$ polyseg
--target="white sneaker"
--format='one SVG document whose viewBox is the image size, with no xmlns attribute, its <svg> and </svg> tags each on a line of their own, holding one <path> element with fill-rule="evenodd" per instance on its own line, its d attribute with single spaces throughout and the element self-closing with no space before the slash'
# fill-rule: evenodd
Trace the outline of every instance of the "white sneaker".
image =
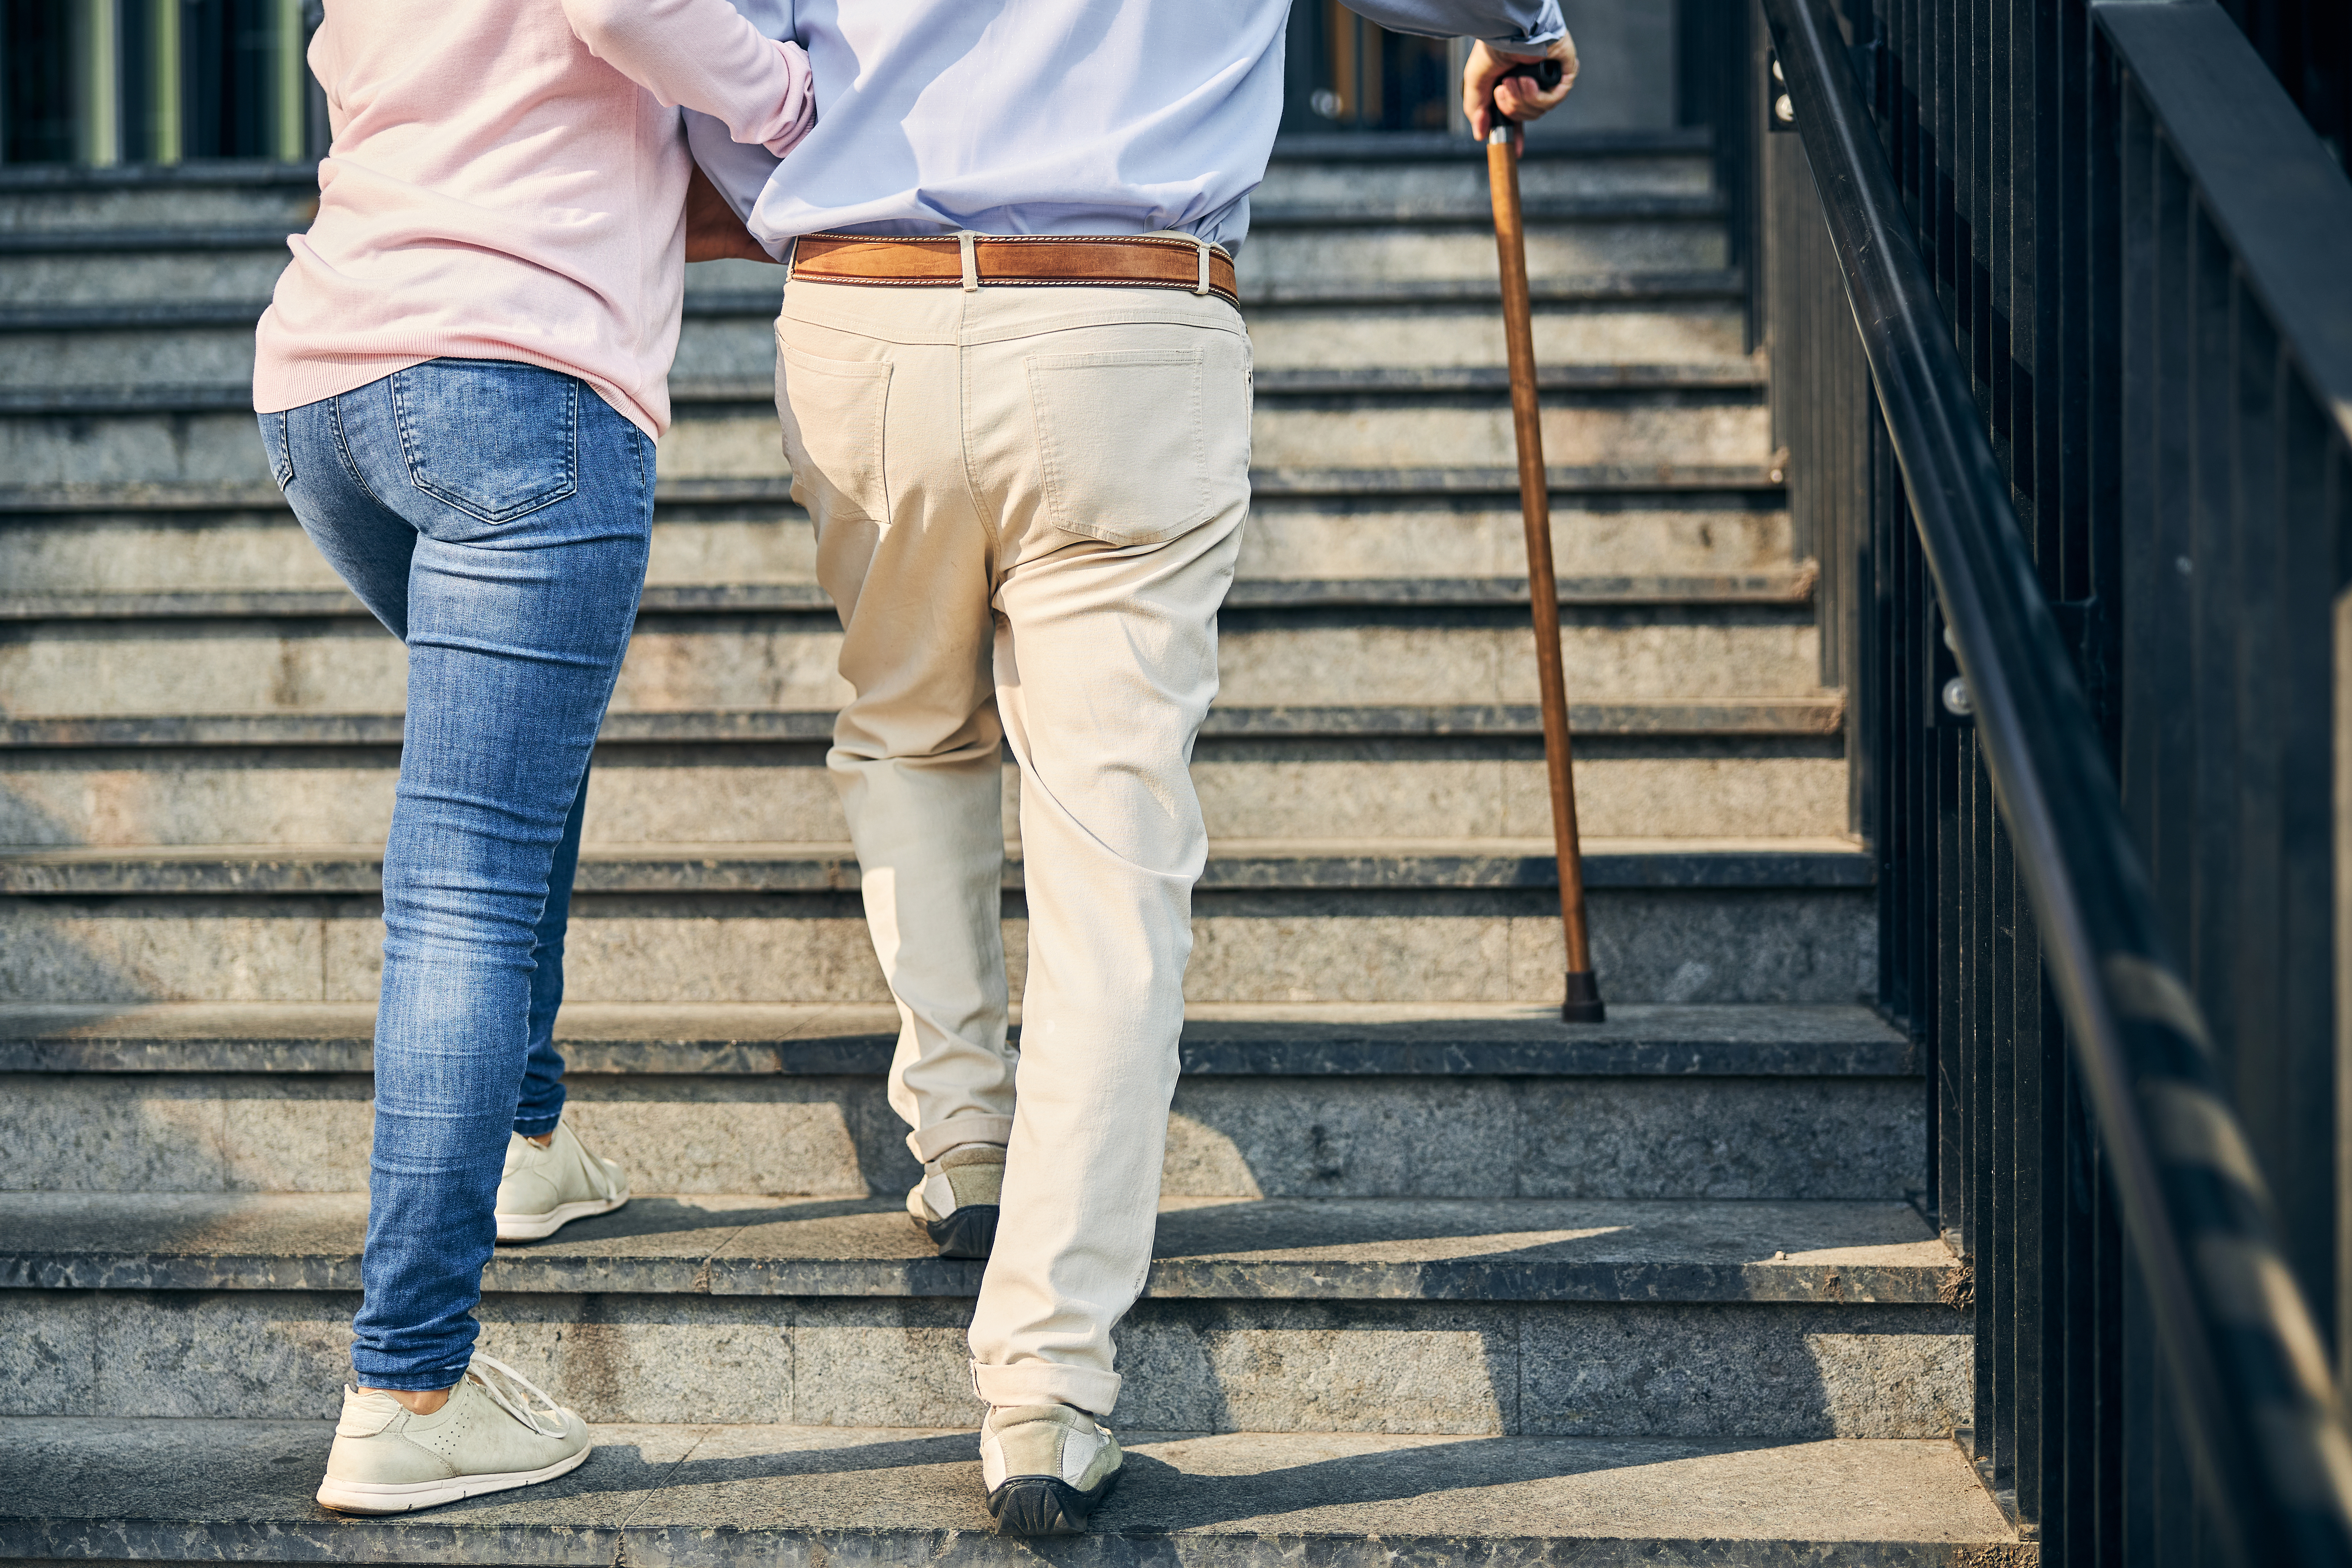
<svg viewBox="0 0 2352 1568">
<path fill-rule="evenodd" d="M 577 1468 L 592 1451 L 586 1426 L 575 1413 L 554 1405 L 545 1394 L 497 1360 L 478 1352 L 445 1405 L 430 1415 L 415 1415 L 383 1390 L 348 1388 L 317 1501 L 340 1511 L 372 1514 L 399 1513 L 548 1480 Z M 488 1380 L 492 1371 L 519 1390 L 512 1397 Z M 535 1397 L 544 1408 L 532 1410 L 522 1394 Z"/>
<path fill-rule="evenodd" d="M 960 1145 L 944 1152 L 937 1162 L 925 1163 L 925 1179 L 909 1191 L 908 1206 L 914 1222 L 929 1235 L 941 1258 L 985 1258 L 990 1256 L 997 1226 L 1005 1159 L 1004 1146 L 977 1142 Z"/>
<path fill-rule="evenodd" d="M 1122 1472 L 1122 1455 L 1111 1432 L 1088 1414 L 1064 1404 L 1042 1406 L 991 1407 L 981 1432 L 981 1455 L 988 1505 L 999 1534 L 1015 1536 L 1084 1534 L 1089 1515 L 1115 1489 Z"/>
<path fill-rule="evenodd" d="M 629 1200 L 629 1184 L 620 1165 L 587 1152 L 567 1121 L 560 1121 L 549 1144 L 545 1148 L 519 1134 L 511 1134 L 495 1204 L 498 1241 L 508 1242 L 544 1238 L 573 1220 L 614 1211 Z"/>
</svg>

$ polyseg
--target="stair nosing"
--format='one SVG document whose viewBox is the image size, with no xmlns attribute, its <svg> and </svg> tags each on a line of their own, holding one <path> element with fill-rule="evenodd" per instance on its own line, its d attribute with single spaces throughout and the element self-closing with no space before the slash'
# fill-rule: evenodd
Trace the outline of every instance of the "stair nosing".
<svg viewBox="0 0 2352 1568">
<path fill-rule="evenodd" d="M 0 623 L 181 620 L 304 620 L 366 617 L 372 613 L 345 588 L 308 589 L 0 593 Z M 1226 608 L 1257 610 L 1417 606 L 1526 606 L 1531 602 L 1525 576 L 1462 576 L 1402 578 L 1236 578 L 1224 601 Z M 1807 565 L 1769 572 L 1670 574 L 1570 575 L 1555 579 L 1559 605 L 1575 607 L 1695 605 L 1797 605 L 1811 602 L 1819 574 Z M 832 599 L 814 582 L 647 584 L 639 600 L 639 615 L 835 614 Z"/>
<path fill-rule="evenodd" d="M 171 328 L 253 327 L 269 305 L 266 299 L 160 301 L 110 300 L 56 305 L 0 305 L 0 334 L 150 331 Z M 1735 300 L 1745 296 L 1745 279 L 1736 268 L 1598 272 L 1536 279 L 1529 295 L 1534 305 L 1679 300 Z M 1257 283 L 1243 279 L 1241 308 L 1293 304 L 1423 304 L 1499 300 L 1499 286 L 1484 279 Z M 781 304 L 782 280 L 773 290 L 694 289 L 682 300 L 683 317 L 695 320 L 742 316 L 772 319 Z M 1464 216 L 1457 226 L 1474 227 L 1474 220 Z"/>
<path fill-rule="evenodd" d="M 222 746 L 398 746 L 404 720 L 397 713 L 245 713 L 208 715 L 56 716 L 0 719 L 0 747 L 32 749 L 209 748 Z M 1540 713 L 1534 704 L 1236 705 L 1212 708 L 1200 732 L 1204 739 L 1283 739 L 1521 738 L 1541 735 Z M 1570 704 L 1571 724 L 1586 735 L 1832 737 L 1843 731 L 1844 698 L 1833 692 L 1807 697 L 1700 699 Z M 599 745 L 829 743 L 836 709 L 759 709 L 608 712 Z"/>
<path fill-rule="evenodd" d="M 1275 163 L 1458 162 L 1483 169 L 1486 157 L 1483 142 L 1454 132 L 1334 132 L 1277 134 L 1268 161 Z M 1556 161 L 1615 156 L 1682 158 L 1706 155 L 1713 151 L 1713 132 L 1707 126 L 1553 130 L 1528 140 L 1521 154 L 1522 161 Z"/>
<path fill-rule="evenodd" d="M 1462 1011 L 1470 1016 L 1394 1016 L 1401 1010 L 1232 1005 L 1192 1009 L 1180 1037 L 1181 1072 L 1196 1078 L 1643 1078 L 1839 1079 L 1916 1078 L 1923 1068 L 1916 1044 L 1859 1005 L 1616 1005 L 1604 1025 L 1565 1026 L 1548 1005 Z M 0 1071 L 40 1074 L 364 1073 L 372 1070 L 373 1004 L 0 1004 Z M 900 1025 L 888 1005 L 804 1004 L 667 1005 L 573 1004 L 559 1015 L 554 1037 L 571 1074 L 595 1077 L 696 1076 L 874 1077 L 887 1072 Z"/>
<path fill-rule="evenodd" d="M 0 896 L 27 898 L 374 895 L 381 892 L 382 852 L 378 847 L 264 845 L 0 849 Z M 1272 841 L 1213 843 L 1196 889 L 1202 893 L 1312 891 L 1325 893 L 1527 890 L 1557 888 L 1558 862 L 1538 841 L 1467 839 L 1320 845 Z M 578 893 L 854 894 L 860 886 L 857 860 L 847 844 L 787 842 L 584 847 L 574 887 Z M 1758 844 L 1736 848 L 1702 841 L 1659 840 L 1657 849 L 1622 849 L 1601 840 L 1587 845 L 1583 858 L 1584 883 L 1595 889 L 1844 889 L 1874 886 L 1876 858 L 1862 847 Z M 1007 854 L 1003 886 L 1009 891 L 1024 888 L 1023 862 L 1014 850 Z"/>
<path fill-rule="evenodd" d="M 1965 1268 L 1901 1201 L 1295 1197 L 1182 1201 L 1161 1205 L 1159 1245 L 1143 1293 L 1152 1300 L 1640 1304 L 1649 1302 L 1949 1307 Z M 793 1297 L 969 1297 L 977 1293 L 985 1262 L 929 1256 L 894 1197 L 644 1194 L 609 1219 L 577 1222 L 550 1242 L 499 1249 L 481 1281 L 488 1292 Z M 367 1194 L 130 1193 L 0 1194 L 0 1290 L 346 1290 L 357 1288 Z M 1378 1250 L 1416 1239 L 1379 1234 L 1395 1227 L 1525 1247 L 1528 1235 L 1601 1231 L 1542 1245 L 1581 1247 L 1584 1258 L 1381 1257 Z M 1727 1249 L 1719 1236 L 1672 1235 L 1635 1249 L 1611 1238 L 1664 1223 L 1707 1230 L 1729 1223 L 1757 1229 L 1756 1242 Z M 687 1222 L 650 1237 L 693 1236 L 691 1246 L 664 1247 L 627 1230 L 652 1211 Z M 752 1235 L 756 1226 L 778 1222 L 833 1228 L 784 1238 Z M 1375 1228 L 1360 1240 L 1322 1240 L 1370 1217 Z M 1751 1256 L 1801 1237 L 1811 1243 L 1792 1257 Z M 1903 1242 L 1874 1239 L 1896 1215 L 1907 1221 Z M 176 1244 L 176 1230 L 199 1228 L 202 1247 Z M 1922 1255 L 1899 1260 L 1882 1254 L 1896 1246 Z M 58 1227 L 90 1232 L 59 1243 Z"/>
<path fill-rule="evenodd" d="M 0 417 L 85 417 L 250 411 L 250 381 L 210 383 L 63 385 L 16 384 L 0 389 Z M 1501 366 L 1375 367 L 1344 370 L 1261 368 L 1255 372 L 1255 390 L 1261 397 L 1507 395 L 1508 371 Z M 1538 389 L 1556 392 L 1631 394 L 1685 391 L 1747 391 L 1766 385 L 1768 373 L 1753 360 L 1643 363 L 1553 363 L 1538 368 Z M 673 378 L 669 386 L 673 407 L 740 404 L 772 405 L 772 377 Z"/>
<path fill-rule="evenodd" d="M 158 481 L 0 487 L 0 514 L 229 510 L 284 512 L 289 510 L 281 492 L 270 482 Z M 1295 468 L 1251 470 L 1252 491 L 1258 497 L 1517 497 L 1517 470 L 1496 467 L 1402 468 Z M 1785 493 L 1785 484 L 1762 464 L 1684 465 L 1680 464 L 1557 466 L 1547 470 L 1550 494 Z M 656 480 L 656 504 L 786 503 L 792 500 L 789 476 Z"/>
</svg>

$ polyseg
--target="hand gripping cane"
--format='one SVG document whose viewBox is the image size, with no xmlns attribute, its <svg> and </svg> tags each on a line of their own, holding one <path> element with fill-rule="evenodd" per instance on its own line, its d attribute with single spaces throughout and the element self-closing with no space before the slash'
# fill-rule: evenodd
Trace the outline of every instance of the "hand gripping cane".
<svg viewBox="0 0 2352 1568">
<path fill-rule="evenodd" d="M 1606 1017 L 1591 962 L 1573 784 L 1546 470 L 1542 447 L 1523 222 L 1512 122 L 1491 106 L 1486 151 L 1499 263 L 1518 471 L 1538 670 L 1540 708 L 1549 778 L 1566 952 L 1566 989 L 1560 1016 L 1569 1023 L 1599 1023 Z M 1558 85 L 1562 70 L 1558 61 L 1547 60 L 1506 73 L 1531 78 L 1546 91 Z"/>
</svg>

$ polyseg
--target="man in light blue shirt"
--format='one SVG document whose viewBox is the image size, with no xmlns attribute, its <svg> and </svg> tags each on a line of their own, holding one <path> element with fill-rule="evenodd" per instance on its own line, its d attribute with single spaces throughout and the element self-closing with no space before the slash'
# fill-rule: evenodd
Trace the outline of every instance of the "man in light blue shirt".
<svg viewBox="0 0 2352 1568">
<path fill-rule="evenodd" d="M 1234 249 L 1247 233 L 1249 193 L 1262 181 L 1282 110 L 1285 37 L 1290 0 L 1196 0 L 1184 5 L 1014 0 L 881 4 L 856 0 L 736 0 L 739 8 L 770 37 L 795 39 L 809 52 L 819 121 L 782 166 L 763 148 L 733 143 L 720 122 L 688 112 L 695 157 L 772 253 L 800 234 L 842 230 L 878 234 L 1096 235 L 1182 231 Z M 1475 129 L 1483 135 L 1486 92 L 1515 59 L 1545 58 L 1568 37 L 1557 0 L 1355 0 L 1351 9 L 1391 30 L 1429 37 L 1480 38 L 1465 85 Z M 1520 79 L 1502 88 L 1505 113 L 1532 119 L 1559 101 L 1569 85 L 1541 95 Z"/>
<path fill-rule="evenodd" d="M 1192 940 L 1190 897 L 1208 845 L 1188 761 L 1217 682 L 1216 616 L 1234 573 L 1249 499 L 1250 356 L 1232 265 L 1280 120 L 1286 0 L 736 0 L 762 30 L 803 44 L 814 69 L 818 127 L 781 163 L 700 120 L 688 127 L 698 159 L 763 248 L 792 262 L 778 323 L 778 403 L 794 488 L 817 530 L 817 574 L 844 621 L 839 670 L 852 689 L 827 758 L 857 854 L 873 945 L 903 1020 L 888 1089 L 923 1171 L 908 1209 L 942 1256 L 989 1258 L 969 1337 L 988 1505 L 1004 1534 L 1074 1533 L 1120 1478 L 1110 1331 L 1140 1291 L 1150 1262 Z M 1483 135 L 1489 92 L 1507 115 L 1532 119 L 1566 93 L 1502 75 L 1523 59 L 1575 59 L 1555 0 L 1350 0 L 1381 25 L 1425 36 L 1474 36 L 1465 102 Z M 1020 1050 L 1008 1049 L 1001 763 L 1007 749 L 1018 766 L 1028 955 Z"/>
</svg>

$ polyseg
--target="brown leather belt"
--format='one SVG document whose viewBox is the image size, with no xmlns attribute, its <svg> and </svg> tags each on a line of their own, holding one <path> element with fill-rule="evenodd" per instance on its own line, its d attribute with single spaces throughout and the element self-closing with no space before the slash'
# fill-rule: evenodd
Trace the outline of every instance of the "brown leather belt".
<svg viewBox="0 0 2352 1568">
<path fill-rule="evenodd" d="M 1238 306 L 1234 263 L 1223 249 L 1185 238 L 1160 237 L 998 237 L 994 236 L 881 237 L 818 233 L 797 239 L 790 277 L 815 282 L 882 287 L 1115 286 L 1175 289 L 1218 296 Z"/>
</svg>

